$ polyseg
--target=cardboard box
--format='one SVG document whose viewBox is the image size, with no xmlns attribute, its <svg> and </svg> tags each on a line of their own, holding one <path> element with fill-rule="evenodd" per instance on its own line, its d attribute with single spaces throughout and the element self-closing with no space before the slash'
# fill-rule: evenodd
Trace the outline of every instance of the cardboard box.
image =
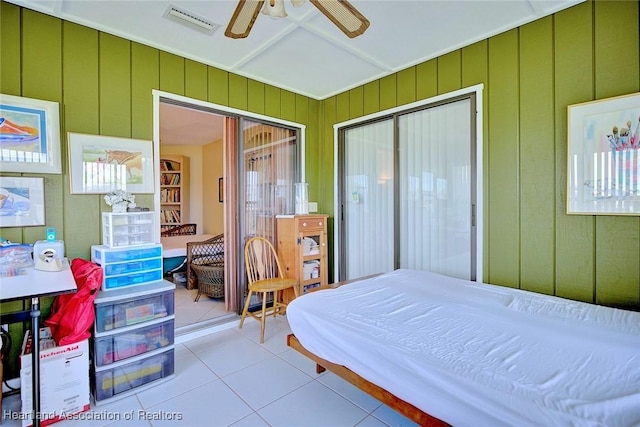
<svg viewBox="0 0 640 427">
<path fill-rule="evenodd" d="M 70 416 L 90 409 L 89 366 L 89 344 L 87 340 L 72 344 L 40 350 L 40 418 L 42 427 L 51 424 Z M 22 426 L 27 427 L 33 425 L 32 414 L 32 384 L 31 373 L 32 357 L 30 353 L 20 355 L 21 370 L 20 375 L 22 408 L 21 412 Z M 29 338 L 25 336 L 25 344 Z"/>
</svg>

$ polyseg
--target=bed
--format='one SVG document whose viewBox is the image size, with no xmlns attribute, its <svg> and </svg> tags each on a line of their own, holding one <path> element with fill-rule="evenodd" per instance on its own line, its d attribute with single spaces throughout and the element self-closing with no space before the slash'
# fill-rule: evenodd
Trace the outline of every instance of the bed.
<svg viewBox="0 0 640 427">
<path fill-rule="evenodd" d="M 289 304 L 286 314 L 292 331 L 288 344 L 372 394 L 422 425 L 487 426 L 515 425 L 520 426 L 640 426 L 640 313 L 583 303 L 520 290 L 466 281 L 423 271 L 397 270 L 390 273 L 302 296 Z"/>
</svg>

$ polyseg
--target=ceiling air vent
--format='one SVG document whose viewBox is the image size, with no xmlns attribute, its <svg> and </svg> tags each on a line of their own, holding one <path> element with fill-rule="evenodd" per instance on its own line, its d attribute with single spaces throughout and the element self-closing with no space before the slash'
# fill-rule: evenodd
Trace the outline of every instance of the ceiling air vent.
<svg viewBox="0 0 640 427">
<path fill-rule="evenodd" d="M 209 35 L 213 34 L 220 26 L 220 25 L 205 19 L 192 12 L 186 10 L 171 4 L 170 3 L 163 14 L 164 18 L 174 21 Z"/>
</svg>

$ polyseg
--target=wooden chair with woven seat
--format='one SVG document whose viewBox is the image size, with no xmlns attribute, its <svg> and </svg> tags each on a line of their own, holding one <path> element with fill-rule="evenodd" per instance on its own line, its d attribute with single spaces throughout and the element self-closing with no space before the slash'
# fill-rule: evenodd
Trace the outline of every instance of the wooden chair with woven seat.
<svg viewBox="0 0 640 427">
<path fill-rule="evenodd" d="M 253 237 L 247 241 L 244 250 L 245 265 L 248 279 L 248 292 L 239 327 L 242 328 L 246 316 L 250 315 L 261 323 L 260 343 L 264 343 L 265 321 L 267 315 L 273 314 L 274 318 L 278 314 L 284 314 L 287 306 L 285 302 L 279 300 L 279 292 L 292 287 L 296 296 L 298 296 L 298 279 L 284 277 L 280 261 L 274 248 L 270 241 L 262 237 Z M 253 293 L 262 293 L 262 309 L 260 313 L 248 311 Z M 267 307 L 268 293 L 273 293 L 271 306 Z"/>
</svg>

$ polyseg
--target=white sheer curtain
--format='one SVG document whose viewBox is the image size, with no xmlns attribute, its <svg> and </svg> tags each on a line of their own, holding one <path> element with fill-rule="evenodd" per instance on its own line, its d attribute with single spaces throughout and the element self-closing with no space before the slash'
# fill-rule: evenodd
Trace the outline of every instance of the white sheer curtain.
<svg viewBox="0 0 640 427">
<path fill-rule="evenodd" d="M 274 235 L 275 215 L 293 213 L 293 190 L 296 173 L 296 143 L 295 134 L 293 130 L 245 120 L 244 141 L 245 191 L 245 227 L 244 234 L 245 238 L 256 236 L 268 237 L 274 244 Z"/>
<path fill-rule="evenodd" d="M 345 249 L 345 278 L 350 279 L 394 270 L 394 166 L 393 143 L 393 120 L 389 119 L 347 130 L 344 139 L 344 177 L 345 195 L 344 199 Z"/>
<path fill-rule="evenodd" d="M 391 271 L 397 267 L 432 271 L 456 277 L 471 279 L 472 260 L 471 191 L 473 180 L 471 162 L 471 102 L 469 98 L 410 112 L 345 130 L 343 139 L 342 194 L 344 220 L 342 229 L 343 251 L 340 280 L 348 280 L 372 274 Z M 397 142 L 397 165 L 394 158 Z M 398 135 L 393 134 L 396 122 Z M 395 195 L 395 180 L 399 191 Z"/>
<path fill-rule="evenodd" d="M 400 173 L 399 210 L 400 241 L 399 250 L 399 267 L 431 271 L 456 277 L 470 279 L 471 271 L 471 189 L 470 122 L 469 117 L 470 101 L 467 99 L 399 116 L 399 169 Z"/>
</svg>

